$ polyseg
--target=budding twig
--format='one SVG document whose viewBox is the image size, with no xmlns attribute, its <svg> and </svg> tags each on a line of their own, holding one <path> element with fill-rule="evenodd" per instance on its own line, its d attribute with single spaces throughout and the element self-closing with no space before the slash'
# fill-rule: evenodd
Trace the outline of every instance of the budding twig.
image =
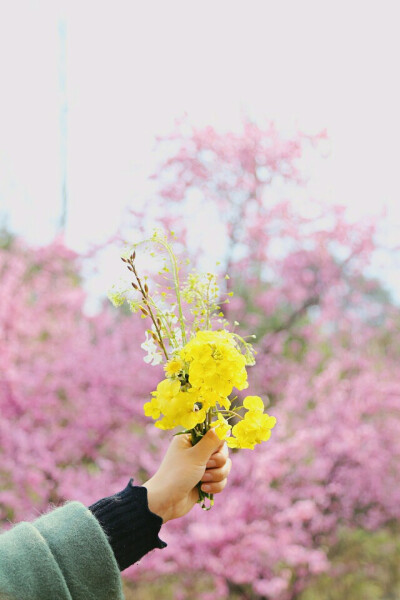
<svg viewBox="0 0 400 600">
<path fill-rule="evenodd" d="M 139 307 L 144 316 L 150 316 L 151 319 L 156 329 L 157 335 L 153 332 L 152 336 L 155 341 L 157 341 L 165 356 L 167 361 L 169 358 L 162 338 L 161 329 L 161 321 L 159 317 L 156 318 L 152 310 L 149 300 L 149 289 L 146 281 L 143 286 L 137 272 L 134 263 L 136 255 L 135 250 L 128 260 L 123 258 L 121 259 L 128 265 L 128 269 L 134 274 L 137 284 L 132 281 L 132 286 L 135 290 L 139 290 L 142 296 L 143 302 L 147 308 L 140 306 Z"/>
</svg>

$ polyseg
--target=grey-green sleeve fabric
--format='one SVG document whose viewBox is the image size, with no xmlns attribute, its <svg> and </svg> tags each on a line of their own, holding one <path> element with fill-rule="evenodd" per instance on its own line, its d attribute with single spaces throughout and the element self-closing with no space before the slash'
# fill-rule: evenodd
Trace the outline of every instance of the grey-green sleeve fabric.
<svg viewBox="0 0 400 600">
<path fill-rule="evenodd" d="M 0 536 L 0 600 L 124 600 L 119 568 L 110 545 L 103 530 L 94 515 L 81 502 L 70 502 L 29 523 L 22 522 Z"/>
</svg>

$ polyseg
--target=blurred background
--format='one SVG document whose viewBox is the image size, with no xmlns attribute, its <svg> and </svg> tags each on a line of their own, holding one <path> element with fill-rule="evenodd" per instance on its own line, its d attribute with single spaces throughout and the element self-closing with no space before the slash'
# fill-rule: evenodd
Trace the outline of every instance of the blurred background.
<svg viewBox="0 0 400 600">
<path fill-rule="evenodd" d="M 235 454 L 231 487 L 207 516 L 198 511 L 163 528 L 167 548 L 153 553 L 126 572 L 127 598 L 171 598 L 301 600 L 317 598 L 379 600 L 400 597 L 399 475 L 399 414 L 400 188 L 398 154 L 400 93 L 396 76 L 400 42 L 397 33 L 397 2 L 236 1 L 170 2 L 0 0 L 0 284 L 0 517 L 3 522 L 31 518 L 50 503 L 73 499 L 88 503 L 122 488 L 131 474 L 143 482 L 154 471 L 167 441 L 142 415 L 142 404 L 161 374 L 142 363 L 143 326 L 133 317 L 110 306 L 105 293 L 120 274 L 119 254 L 124 241 L 132 243 L 155 226 L 173 228 L 189 255 L 207 270 L 219 261 L 222 276 L 228 270 L 235 295 L 227 315 L 257 335 L 259 359 L 251 379 L 255 390 L 271 399 L 269 411 L 278 417 L 277 435 L 264 448 Z"/>
</svg>

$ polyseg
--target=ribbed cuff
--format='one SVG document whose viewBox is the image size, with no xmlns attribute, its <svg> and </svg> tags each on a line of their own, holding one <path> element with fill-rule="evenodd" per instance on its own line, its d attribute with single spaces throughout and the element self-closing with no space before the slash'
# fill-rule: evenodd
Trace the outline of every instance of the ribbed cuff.
<svg viewBox="0 0 400 600">
<path fill-rule="evenodd" d="M 109 541 L 120 569 L 122 571 L 141 559 L 147 553 L 156 548 L 163 548 L 168 545 L 158 537 L 163 521 L 161 517 L 150 511 L 148 504 L 147 488 L 133 485 L 133 479 L 131 479 L 125 489 L 109 497 L 104 498 L 88 507 L 100 523 Z"/>
</svg>

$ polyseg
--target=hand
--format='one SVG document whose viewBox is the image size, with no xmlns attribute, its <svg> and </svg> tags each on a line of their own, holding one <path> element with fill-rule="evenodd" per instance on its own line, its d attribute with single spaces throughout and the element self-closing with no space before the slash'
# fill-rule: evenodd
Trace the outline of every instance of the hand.
<svg viewBox="0 0 400 600">
<path fill-rule="evenodd" d="M 227 482 L 227 477 L 231 469 L 232 463 L 228 455 L 228 448 L 225 442 L 220 440 L 214 430 L 210 429 L 204 437 L 196 445 L 192 447 L 190 434 L 182 434 L 174 437 L 155 475 L 144 484 L 148 491 L 148 503 L 150 510 L 162 518 L 163 522 L 183 516 L 190 511 L 199 498 L 197 485 L 199 481 L 203 481 L 202 490 L 209 493 L 216 494 L 223 490 Z"/>
</svg>

